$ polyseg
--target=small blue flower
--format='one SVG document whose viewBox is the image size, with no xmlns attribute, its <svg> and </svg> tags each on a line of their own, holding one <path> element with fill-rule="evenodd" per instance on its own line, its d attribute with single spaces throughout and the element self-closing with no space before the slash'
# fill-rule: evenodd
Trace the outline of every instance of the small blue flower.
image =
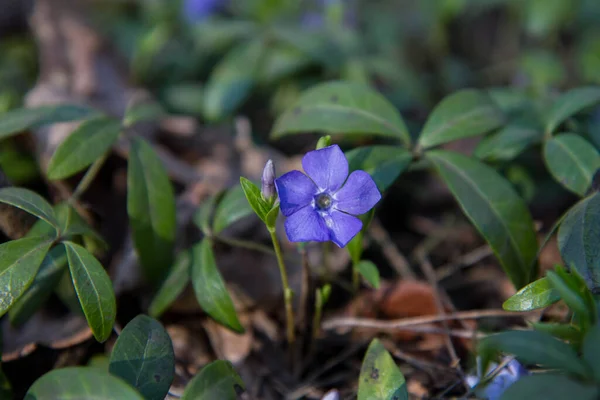
<svg viewBox="0 0 600 400">
<path fill-rule="evenodd" d="M 216 13 L 221 6 L 226 2 L 222 0 L 184 0 L 182 12 L 185 19 L 191 23 L 199 22 Z"/>
<path fill-rule="evenodd" d="M 499 400 L 506 389 L 522 377 L 530 374 L 530 372 L 525 368 L 514 358 L 483 387 L 477 390 L 478 396 L 481 396 L 488 400 Z M 467 382 L 471 387 L 475 387 L 479 383 L 480 379 L 475 376 L 467 376 Z M 497 368 L 497 364 L 493 363 L 490 366 L 489 370 L 493 370 Z"/>
<path fill-rule="evenodd" d="M 302 158 L 302 165 L 306 175 L 299 171 L 291 171 L 276 179 L 275 183 L 280 200 L 281 213 L 286 216 L 285 227 L 288 238 L 293 242 L 301 242 L 314 241 L 319 242 L 332 241 L 342 248 L 362 229 L 362 221 L 355 216 L 368 212 L 381 199 L 381 195 L 374 181 L 366 171 L 353 171 L 348 177 L 349 168 L 347 159 L 339 146 L 333 145 L 321 149 L 309 152 Z"/>
</svg>

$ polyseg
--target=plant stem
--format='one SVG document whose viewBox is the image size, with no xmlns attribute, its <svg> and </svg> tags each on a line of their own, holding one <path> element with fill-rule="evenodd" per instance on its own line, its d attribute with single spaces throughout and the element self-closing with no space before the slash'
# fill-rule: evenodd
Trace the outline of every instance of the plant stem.
<svg viewBox="0 0 600 400">
<path fill-rule="evenodd" d="M 280 271 L 283 289 L 284 291 L 284 297 L 286 314 L 287 332 L 287 338 L 290 349 L 293 355 L 293 345 L 295 342 L 295 334 L 294 317 L 292 305 L 292 301 L 293 293 L 289 286 L 287 274 L 281 248 L 274 229 L 269 229 Z"/>
<path fill-rule="evenodd" d="M 322 311 L 323 303 L 321 293 L 317 288 L 315 295 L 315 310 L 313 318 L 312 331 L 312 335 L 310 347 L 310 353 L 314 352 L 314 346 L 319 334 L 320 330 L 320 324 L 322 316 Z"/>
<path fill-rule="evenodd" d="M 254 242 L 216 235 L 211 237 L 215 238 L 214 239 L 230 246 L 243 248 L 260 252 L 265 253 L 271 255 L 275 254 L 273 250 L 266 246 Z"/>
<path fill-rule="evenodd" d="M 68 201 L 72 204 L 77 202 L 81 196 L 88 188 L 102 167 L 104 163 L 108 158 L 110 154 L 110 150 L 109 150 L 94 162 L 87 171 L 86 173 L 77 186 L 71 197 Z"/>
<path fill-rule="evenodd" d="M 357 264 L 353 264 L 352 267 L 352 285 L 354 293 L 358 292 L 360 285 L 360 276 Z"/>
</svg>

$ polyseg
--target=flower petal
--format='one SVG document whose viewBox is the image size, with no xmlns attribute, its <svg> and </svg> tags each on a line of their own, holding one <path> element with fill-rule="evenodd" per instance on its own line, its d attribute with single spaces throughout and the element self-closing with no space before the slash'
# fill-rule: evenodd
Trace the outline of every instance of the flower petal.
<svg viewBox="0 0 600 400">
<path fill-rule="evenodd" d="M 308 152 L 302 159 L 303 168 L 306 173 L 316 184 L 322 190 L 334 191 L 342 186 L 348 175 L 348 162 L 344 154 L 337 144 L 317 150 Z"/>
<path fill-rule="evenodd" d="M 289 216 L 301 208 L 309 204 L 317 193 L 318 189 L 312 180 L 300 171 L 295 170 L 287 173 L 276 179 L 275 182 L 280 201 L 280 208 L 283 215 Z"/>
<path fill-rule="evenodd" d="M 369 174 L 364 171 L 359 170 L 351 173 L 343 187 L 338 192 L 334 194 L 334 198 L 337 202 L 335 208 L 344 212 L 355 215 L 363 214 L 369 211 L 381 199 L 381 195 L 375 183 Z"/>
<path fill-rule="evenodd" d="M 301 208 L 286 218 L 285 227 L 288 238 L 291 242 L 304 242 L 309 241 L 324 242 L 330 240 L 329 230 L 328 230 L 322 217 L 310 205 Z"/>
<path fill-rule="evenodd" d="M 352 238 L 358 234 L 362 228 L 362 224 L 361 220 L 355 217 L 336 210 L 332 210 L 328 213 L 322 214 L 326 225 L 329 230 L 330 240 L 332 241 L 341 248 L 345 247 Z"/>
</svg>

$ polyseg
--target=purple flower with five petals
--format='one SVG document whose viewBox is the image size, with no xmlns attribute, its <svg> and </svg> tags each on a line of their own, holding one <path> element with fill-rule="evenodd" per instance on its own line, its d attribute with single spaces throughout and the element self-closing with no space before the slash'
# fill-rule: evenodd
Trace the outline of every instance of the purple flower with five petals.
<svg viewBox="0 0 600 400">
<path fill-rule="evenodd" d="M 353 172 L 348 176 L 349 168 L 347 159 L 339 146 L 333 145 L 321 149 L 309 152 L 302 158 L 302 165 L 306 174 L 296 170 L 285 174 L 275 180 L 282 214 L 286 216 L 285 227 L 288 238 L 293 242 L 314 241 L 319 242 L 332 241 L 342 248 L 362 229 L 362 221 L 355 216 L 368 212 L 381 199 L 381 195 L 374 181 L 367 172 L 359 170 Z"/>
</svg>

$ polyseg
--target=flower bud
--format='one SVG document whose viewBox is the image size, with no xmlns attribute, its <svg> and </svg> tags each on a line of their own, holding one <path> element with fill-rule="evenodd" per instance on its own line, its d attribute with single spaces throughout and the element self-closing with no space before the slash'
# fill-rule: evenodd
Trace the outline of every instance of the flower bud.
<svg viewBox="0 0 600 400">
<path fill-rule="evenodd" d="M 272 160 L 268 160 L 264 168 L 261 181 L 261 194 L 264 200 L 271 201 L 275 199 L 276 194 L 275 183 L 275 170 L 274 165 Z"/>
</svg>

